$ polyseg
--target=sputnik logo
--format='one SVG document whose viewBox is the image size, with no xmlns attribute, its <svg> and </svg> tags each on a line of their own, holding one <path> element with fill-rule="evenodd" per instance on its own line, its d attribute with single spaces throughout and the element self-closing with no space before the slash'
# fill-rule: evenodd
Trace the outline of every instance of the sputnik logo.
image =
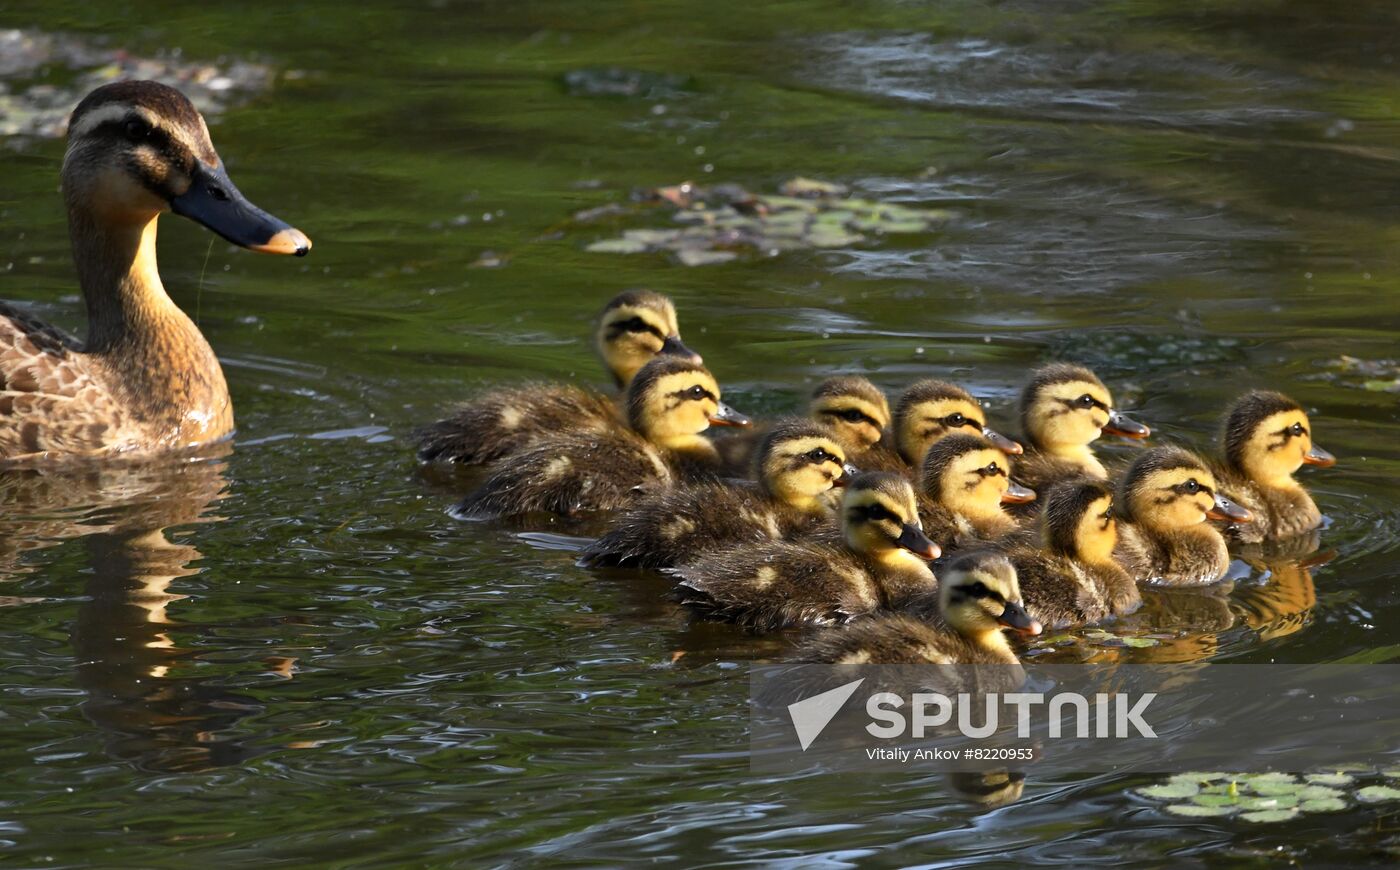
<svg viewBox="0 0 1400 870">
<path fill-rule="evenodd" d="M 838 687 L 791 704 L 787 708 L 801 747 L 804 752 L 821 733 L 865 679 L 861 678 Z"/>
</svg>

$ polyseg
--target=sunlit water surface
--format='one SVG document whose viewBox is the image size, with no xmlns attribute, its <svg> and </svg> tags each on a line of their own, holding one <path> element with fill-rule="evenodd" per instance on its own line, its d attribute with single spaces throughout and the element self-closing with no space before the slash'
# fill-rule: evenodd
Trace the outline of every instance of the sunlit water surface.
<svg viewBox="0 0 1400 870">
<path fill-rule="evenodd" d="M 747 663 L 781 656 L 790 638 L 754 638 L 722 626 L 685 624 L 657 580 L 579 570 L 565 539 L 452 520 L 443 512 L 466 481 L 421 474 L 404 439 L 411 427 L 472 390 L 527 376 L 602 382 L 586 340 L 596 308 L 620 287 L 650 285 L 676 298 L 688 342 L 703 353 L 736 407 L 762 415 L 797 409 L 813 383 L 833 372 L 864 372 L 893 392 L 918 375 L 954 378 L 982 396 L 1003 428 L 1014 430 L 1013 399 L 1030 366 L 1055 356 L 1090 363 L 1163 439 L 1209 447 L 1221 407 L 1248 385 L 1280 388 L 1304 402 L 1338 467 L 1306 477 L 1331 521 L 1322 545 L 1337 556 L 1313 568 L 1283 556 L 1257 563 L 1229 594 L 1194 600 L 1170 643 L 1125 653 L 1126 660 L 1390 661 L 1400 657 L 1396 397 L 1335 366 L 1342 354 L 1373 361 L 1397 356 L 1400 20 L 1392 3 L 1218 2 L 1188 14 L 1176 3 L 506 3 L 149 5 L 106 12 L 51 0 L 8 4 L 0 24 L 91 34 L 138 51 L 252 59 L 298 73 L 217 119 L 211 132 L 234 178 L 251 198 L 307 230 L 317 247 L 305 261 L 255 257 L 173 217 L 161 221 L 162 274 L 222 356 L 240 419 L 235 447 L 198 463 L 112 467 L 0 480 L 1 623 L 0 862 L 27 865 L 299 862 L 755 861 L 948 865 L 981 858 L 1018 865 L 1282 857 L 1307 861 L 1394 858 L 1394 815 L 1353 811 L 1271 828 L 1169 818 L 1123 791 L 1142 777 L 1028 778 L 1020 801 L 987 810 L 940 776 L 755 778 L 745 760 Z M 609 228 L 569 226 L 569 214 L 680 180 L 735 182 L 764 191 L 797 174 L 845 182 L 861 195 L 953 210 L 939 233 L 690 269 L 657 256 L 584 253 Z M 0 295 L 77 331 L 82 325 L 57 183 L 61 142 L 6 139 L 0 188 Z M 643 73 L 630 96 L 589 84 L 612 66 Z"/>
</svg>

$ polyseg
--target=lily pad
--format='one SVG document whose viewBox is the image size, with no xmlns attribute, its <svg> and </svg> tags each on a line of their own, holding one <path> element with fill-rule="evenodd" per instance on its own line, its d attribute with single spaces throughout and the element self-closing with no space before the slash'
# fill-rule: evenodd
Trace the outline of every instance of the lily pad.
<svg viewBox="0 0 1400 870">
<path fill-rule="evenodd" d="M 1381 785 L 1374 785 L 1361 788 L 1356 793 L 1357 799 L 1369 803 L 1377 803 L 1400 800 L 1400 789 Z"/>
<path fill-rule="evenodd" d="M 1344 810 L 1349 806 L 1346 802 L 1338 798 L 1313 798 L 1300 803 L 1298 808 L 1305 813 L 1335 812 Z"/>
<path fill-rule="evenodd" d="M 1225 806 L 1210 807 L 1193 804 L 1173 804 L 1165 807 L 1166 811 L 1178 816 L 1203 818 L 1210 817 L 1221 817 L 1231 815 L 1237 810 L 1233 807 Z"/>
<path fill-rule="evenodd" d="M 1274 823 L 1291 820 L 1301 813 L 1295 808 L 1288 809 L 1266 810 L 1243 813 L 1239 818 L 1254 823 Z"/>
<path fill-rule="evenodd" d="M 1319 773 L 1304 775 L 1307 782 L 1318 785 L 1331 786 L 1344 786 L 1349 785 L 1355 782 L 1355 777 L 1347 774 L 1338 772 L 1326 774 Z"/>
<path fill-rule="evenodd" d="M 1300 789 L 1296 794 L 1299 799 L 1304 801 L 1313 800 L 1323 800 L 1342 799 L 1346 793 L 1338 789 L 1322 785 L 1309 785 Z"/>
<path fill-rule="evenodd" d="M 1171 800 L 1196 796 L 1199 790 L 1195 784 L 1170 782 L 1169 783 L 1145 787 L 1137 789 L 1136 793 L 1146 798 L 1158 800 Z"/>
<path fill-rule="evenodd" d="M 644 253 L 651 249 L 647 244 L 633 239 L 620 238 L 618 239 L 606 239 L 595 242 L 587 246 L 586 251 L 600 253 L 621 253 L 625 254 Z"/>
</svg>

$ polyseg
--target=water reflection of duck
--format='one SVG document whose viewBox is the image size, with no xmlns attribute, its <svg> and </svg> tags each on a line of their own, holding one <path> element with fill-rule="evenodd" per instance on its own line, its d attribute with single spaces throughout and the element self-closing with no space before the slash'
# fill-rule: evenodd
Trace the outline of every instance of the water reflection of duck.
<svg viewBox="0 0 1400 870">
<path fill-rule="evenodd" d="M 1310 495 L 1292 475 L 1304 464 L 1325 467 L 1335 464 L 1335 457 L 1313 444 L 1311 422 L 1299 404 L 1277 392 L 1257 390 L 1240 397 L 1227 412 L 1223 428 L 1223 461 L 1216 470 L 1222 490 L 1254 516 L 1250 521 L 1231 523 L 1227 532 L 1242 542 L 1251 543 L 1272 539 L 1289 538 L 1308 533 L 1319 526 L 1323 517 Z"/>
<path fill-rule="evenodd" d="M 1052 483 L 1081 476 L 1107 479 L 1108 473 L 1090 446 L 1105 433 L 1140 439 L 1150 435 L 1148 427 L 1130 419 L 1115 409 L 1110 392 L 1093 372 L 1084 367 L 1065 363 L 1054 363 L 1036 370 L 1022 392 L 1020 410 L 1023 432 L 1028 445 L 1024 455 L 1017 463 L 1016 479 L 1034 489 L 1048 488 Z"/>
<path fill-rule="evenodd" d="M 1207 522 L 1207 518 L 1247 522 L 1251 515 L 1219 492 L 1215 478 L 1202 460 L 1181 448 L 1161 447 L 1145 452 L 1134 461 L 1118 484 L 1115 510 L 1120 520 L 1118 558 L 1138 580 L 1177 586 L 1213 584 L 1225 576 L 1229 565 L 1229 556 L 1223 535 Z"/>
<path fill-rule="evenodd" d="M 448 417 L 418 429 L 414 434 L 420 460 L 472 464 L 488 463 L 516 453 L 545 438 L 573 432 L 606 432 L 626 429 L 626 422 L 614 399 L 594 390 L 566 384 L 532 384 L 491 391 L 462 405 Z M 618 294 L 603 308 L 595 335 L 595 347 L 618 386 L 625 389 L 644 365 L 659 354 L 673 355 L 699 363 L 701 359 L 681 342 L 675 306 L 667 296 L 647 290 L 632 290 Z"/>
<path fill-rule="evenodd" d="M 1004 628 L 1030 635 L 1040 634 L 1041 626 L 1024 610 L 1015 567 L 1002 555 L 984 551 L 964 554 L 947 566 L 939 583 L 937 620 L 924 620 L 915 615 L 901 613 L 872 616 L 843 627 L 824 631 L 802 645 L 792 658 L 797 662 L 843 664 L 1019 664 L 1019 660 L 1003 635 Z"/>
<path fill-rule="evenodd" d="M 907 480 L 893 473 L 876 472 L 857 475 L 847 487 L 841 503 L 842 533 L 841 544 L 817 540 L 798 544 L 776 541 L 715 551 L 669 571 L 677 580 L 677 595 L 693 610 L 709 618 L 724 619 L 767 630 L 793 625 L 840 623 L 883 607 L 888 607 L 936 588 L 935 578 L 926 561 L 939 553 L 920 528 L 913 490 Z"/>
<path fill-rule="evenodd" d="M 629 506 L 648 491 L 670 486 L 675 480 L 716 472 L 720 461 L 712 443 L 701 434 L 712 425 L 749 426 L 749 420 L 720 401 L 720 388 L 708 370 L 698 363 L 677 356 L 658 356 L 641 369 L 629 387 L 626 401 L 630 429 L 598 433 L 566 433 L 540 440 L 527 449 L 495 465 L 490 476 L 453 511 L 463 518 L 511 517 L 539 513 L 569 516 L 588 511 L 613 510 Z"/>
<path fill-rule="evenodd" d="M 81 711 L 105 736 L 109 754 L 153 770 L 190 770 L 240 762 L 251 752 L 243 743 L 220 736 L 232 723 L 261 708 L 257 701 L 225 690 L 182 665 L 192 653 L 178 646 L 173 632 L 193 633 L 197 627 L 179 625 L 169 611 L 183 597 L 177 584 L 198 572 L 199 551 L 193 545 L 170 540 L 166 529 L 216 521 L 209 511 L 225 490 L 223 457 L 231 451 L 227 441 L 206 448 L 206 457 L 192 462 L 183 457 L 145 462 L 73 463 L 0 472 L 0 541 L 41 541 L 50 546 L 83 537 L 91 570 L 71 630 L 76 684 L 85 692 Z M 21 571 L 32 567 L 41 553 L 33 548 L 22 552 Z M 0 575 L 16 570 L 15 562 L 0 562 Z"/>
<path fill-rule="evenodd" d="M 74 258 L 88 313 L 89 331 L 85 342 L 0 304 L 0 460 L 27 461 L 58 457 L 182 449 L 228 436 L 233 430 L 233 414 L 225 381 L 215 354 L 194 323 L 168 298 L 155 263 L 157 217 L 168 209 L 203 224 L 231 242 L 257 251 L 303 255 L 311 248 L 307 236 L 253 206 L 230 182 L 199 113 L 180 92 L 156 82 L 128 81 L 101 86 L 82 100 L 72 114 L 62 177 Z"/>
<path fill-rule="evenodd" d="M 844 485 L 854 470 L 846 466 L 844 452 L 828 428 L 803 419 L 780 423 L 765 436 L 755 461 L 756 483 L 710 481 L 669 489 L 646 497 L 614 522 L 608 532 L 584 550 L 580 562 L 589 567 L 624 565 L 646 568 L 666 567 L 694 559 L 701 554 L 725 546 L 793 538 L 832 516 L 831 489 Z"/>
</svg>

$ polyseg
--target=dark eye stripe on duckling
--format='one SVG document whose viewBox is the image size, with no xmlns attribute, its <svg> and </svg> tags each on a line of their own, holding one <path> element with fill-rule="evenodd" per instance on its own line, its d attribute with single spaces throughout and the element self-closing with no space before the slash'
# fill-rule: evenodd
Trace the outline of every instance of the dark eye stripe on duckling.
<svg viewBox="0 0 1400 870">
<path fill-rule="evenodd" d="M 877 428 L 881 428 L 881 424 L 871 416 L 855 408 L 842 408 L 840 409 L 821 409 L 820 416 L 832 417 L 852 423 L 861 422 L 869 423 Z"/>
<path fill-rule="evenodd" d="M 649 323 L 639 316 L 635 316 L 629 319 L 613 322 L 608 325 L 608 339 L 614 339 L 624 333 L 649 333 L 664 340 L 666 336 L 661 329 Z"/>
<path fill-rule="evenodd" d="M 718 397 L 701 385 L 694 385 L 687 388 L 675 391 L 669 395 L 675 400 L 668 403 L 667 410 L 672 409 L 687 401 L 709 400 L 718 403 Z"/>
<path fill-rule="evenodd" d="M 1276 442 L 1272 442 L 1267 445 L 1267 450 L 1271 452 L 1278 449 L 1285 447 L 1292 438 L 1306 436 L 1309 430 L 1300 423 L 1295 423 L 1272 434 L 1280 439 Z"/>
<path fill-rule="evenodd" d="M 1096 408 L 1106 412 L 1111 412 L 1110 406 L 1103 402 L 1098 400 L 1089 394 L 1085 394 L 1073 399 L 1058 398 L 1057 400 L 1063 404 L 1070 410 L 1082 410 Z"/>
<path fill-rule="evenodd" d="M 985 466 L 973 470 L 974 473 L 983 478 L 999 476 L 1007 476 L 1007 469 L 998 462 L 992 462 Z"/>
<path fill-rule="evenodd" d="M 924 436 L 931 435 L 945 428 L 953 428 L 970 427 L 980 433 L 984 424 L 976 418 L 965 415 L 959 412 L 951 414 L 941 418 L 925 418 L 924 423 L 934 424 L 932 428 L 928 428 L 920 433 Z"/>
<path fill-rule="evenodd" d="M 1003 595 L 989 587 L 980 580 L 971 584 L 957 585 L 950 590 L 950 602 L 955 603 L 961 601 L 986 599 L 1005 606 L 1006 600 Z"/>
<path fill-rule="evenodd" d="M 902 524 L 904 519 L 884 505 L 879 503 L 871 503 L 869 504 L 853 505 L 848 512 L 848 519 L 853 522 L 881 522 L 888 521 Z"/>
</svg>

